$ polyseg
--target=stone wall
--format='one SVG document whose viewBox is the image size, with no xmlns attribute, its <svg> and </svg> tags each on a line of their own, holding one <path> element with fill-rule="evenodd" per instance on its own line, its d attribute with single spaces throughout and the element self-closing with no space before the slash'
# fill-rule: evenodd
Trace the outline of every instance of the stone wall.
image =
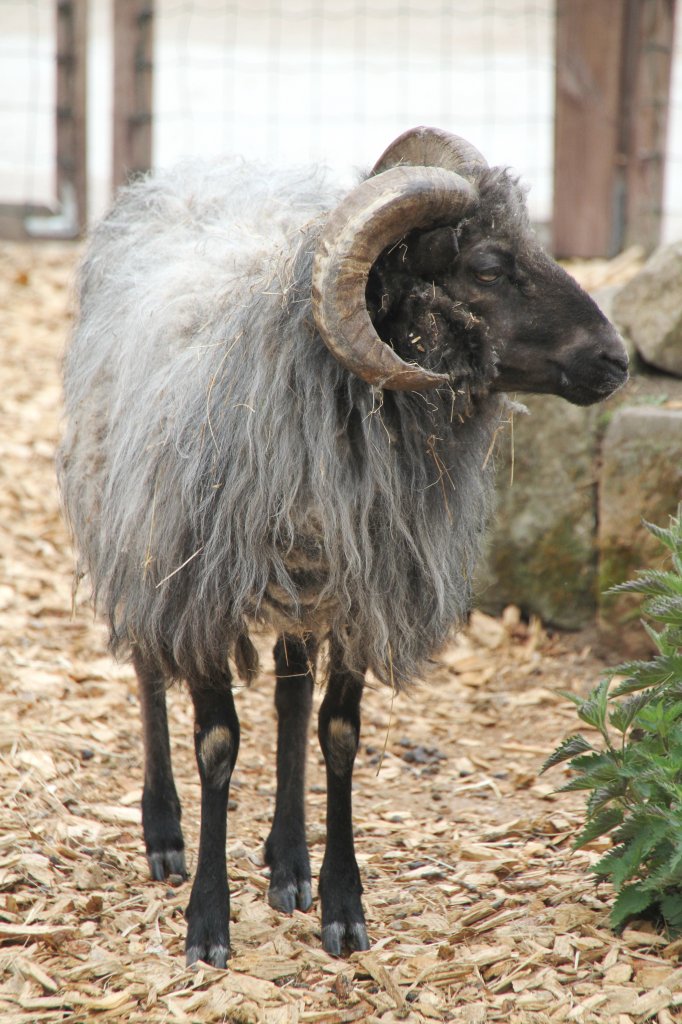
<svg viewBox="0 0 682 1024">
<path fill-rule="evenodd" d="M 664 524 L 682 500 L 682 332 L 672 322 L 676 316 L 682 329 L 682 268 L 678 264 L 678 246 L 667 261 L 676 266 L 676 283 L 660 250 L 637 277 L 613 297 L 609 313 L 626 335 L 631 351 L 632 378 L 627 387 L 602 405 L 581 409 L 549 395 L 523 398 L 530 415 L 516 415 L 497 449 L 498 513 L 490 538 L 488 553 L 477 579 L 478 606 L 494 614 L 510 603 L 558 628 L 577 629 L 597 622 L 604 647 L 629 656 L 645 653 L 651 643 L 639 625 L 637 597 L 603 595 L 605 589 L 632 576 L 633 572 L 661 561 L 658 547 L 642 524 L 642 519 Z M 677 287 L 678 301 L 665 303 L 665 314 L 652 314 L 647 305 L 659 302 L 662 266 L 668 290 Z M 658 330 L 666 373 L 653 367 L 662 364 L 655 351 L 655 335 Z M 646 340 L 639 348 L 640 322 L 645 324 Z"/>
</svg>

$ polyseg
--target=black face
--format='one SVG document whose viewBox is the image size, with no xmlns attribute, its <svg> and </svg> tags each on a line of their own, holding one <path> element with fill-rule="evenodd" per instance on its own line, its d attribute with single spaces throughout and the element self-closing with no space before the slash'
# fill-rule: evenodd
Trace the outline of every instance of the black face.
<svg viewBox="0 0 682 1024">
<path fill-rule="evenodd" d="M 481 242 L 460 252 L 460 266 L 452 279 L 454 287 L 459 286 L 469 306 L 498 340 L 498 374 L 493 386 L 497 390 L 556 394 L 576 404 L 585 405 L 602 400 L 627 381 L 628 358 L 620 336 L 593 301 L 562 268 L 536 246 L 514 256 L 510 249 L 498 244 Z"/>
<path fill-rule="evenodd" d="M 464 378 L 471 386 L 502 391 L 556 394 L 575 404 L 587 405 L 604 399 L 627 381 L 628 358 L 618 333 L 577 283 L 537 246 L 530 234 L 522 239 L 522 249 L 501 238 L 468 238 L 465 230 L 460 240 L 452 227 L 409 234 L 402 244 L 380 258 L 368 282 L 368 307 L 380 336 L 395 347 L 401 357 L 450 374 L 454 382 Z"/>
</svg>

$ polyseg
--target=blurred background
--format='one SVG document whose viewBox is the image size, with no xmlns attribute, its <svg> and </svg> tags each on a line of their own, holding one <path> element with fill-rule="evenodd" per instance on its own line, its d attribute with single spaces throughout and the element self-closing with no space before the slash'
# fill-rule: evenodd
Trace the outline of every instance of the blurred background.
<svg viewBox="0 0 682 1024">
<path fill-rule="evenodd" d="M 105 211 L 114 187 L 131 174 L 191 156 L 231 152 L 288 163 L 323 161 L 350 177 L 371 164 L 396 134 L 419 123 L 437 125 L 465 136 L 492 162 L 513 166 L 530 187 L 530 212 L 560 256 L 612 256 L 635 242 L 646 249 L 682 237 L 682 33 L 676 32 L 673 0 L 343 0 L 0 0 L 0 237 L 75 237 Z"/>
</svg>

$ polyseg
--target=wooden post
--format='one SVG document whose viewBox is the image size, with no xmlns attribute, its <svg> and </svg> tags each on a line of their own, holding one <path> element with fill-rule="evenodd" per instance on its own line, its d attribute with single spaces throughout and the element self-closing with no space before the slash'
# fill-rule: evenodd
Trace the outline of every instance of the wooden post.
<svg viewBox="0 0 682 1024">
<path fill-rule="evenodd" d="M 63 222 L 62 229 L 57 232 L 63 236 L 77 236 L 86 229 L 88 210 L 87 148 L 87 12 L 88 0 L 57 0 L 56 49 L 57 71 L 56 96 L 56 186 L 60 212 L 55 219 Z"/>
<path fill-rule="evenodd" d="M 660 239 L 667 119 L 669 101 L 675 0 L 557 0 L 556 61 L 556 108 L 553 234 L 554 252 L 560 256 L 613 256 L 626 246 L 637 242 L 650 251 Z"/>
<path fill-rule="evenodd" d="M 152 112 L 153 0 L 114 0 L 113 10 L 114 24 L 114 105 L 112 183 L 114 187 L 121 185 L 133 175 L 148 171 L 152 161 Z"/>
<path fill-rule="evenodd" d="M 622 150 L 627 154 L 626 172 L 627 176 L 625 220 L 622 245 L 641 244 L 648 250 L 654 249 L 660 240 L 672 61 L 675 0 L 640 0 L 636 4 L 631 1 L 628 7 L 628 19 L 625 25 L 623 72 Z"/>
<path fill-rule="evenodd" d="M 0 203 L 0 237 L 18 239 L 38 237 L 70 239 L 79 237 L 87 228 L 88 206 L 87 144 L 87 54 L 88 0 L 56 0 L 56 77 L 55 129 L 56 133 L 55 178 L 57 203 L 47 206 L 30 203 Z"/>
</svg>

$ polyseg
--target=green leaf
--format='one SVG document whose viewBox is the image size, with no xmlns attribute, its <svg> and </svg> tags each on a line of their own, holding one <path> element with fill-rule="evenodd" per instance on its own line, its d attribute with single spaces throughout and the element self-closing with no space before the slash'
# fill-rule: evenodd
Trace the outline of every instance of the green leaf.
<svg viewBox="0 0 682 1024">
<path fill-rule="evenodd" d="M 657 697 L 657 692 L 651 688 L 640 693 L 636 693 L 627 700 L 619 704 L 615 704 L 610 713 L 609 719 L 612 725 L 620 732 L 624 734 L 636 717 L 639 712 Z"/>
<path fill-rule="evenodd" d="M 674 679 L 682 679 L 682 653 L 668 653 L 658 655 L 647 661 L 634 661 L 623 663 L 614 670 L 615 674 L 622 675 L 627 678 L 615 687 L 610 696 L 615 697 L 638 690 L 648 686 L 664 684 Z"/>
<path fill-rule="evenodd" d="M 562 690 L 558 690 L 557 693 L 561 696 L 570 701 L 579 708 L 584 703 L 586 699 L 570 691 Z"/>
<path fill-rule="evenodd" d="M 557 792 L 567 792 L 587 790 L 591 789 L 601 792 L 608 788 L 610 798 L 619 797 L 626 791 L 628 783 L 626 779 L 619 770 L 615 763 L 613 769 L 603 765 L 596 765 L 593 771 L 582 771 L 559 788 Z"/>
<path fill-rule="evenodd" d="M 651 684 L 647 679 L 641 680 L 633 676 L 621 682 L 613 692 L 614 697 L 622 696 L 638 692 L 648 688 Z"/>
<path fill-rule="evenodd" d="M 648 806 L 643 806 L 631 812 L 624 819 L 620 827 L 613 834 L 612 839 L 614 846 L 627 844 L 631 840 L 650 824 L 651 820 L 660 817 L 660 814 L 655 811 L 651 812 Z"/>
<path fill-rule="evenodd" d="M 586 810 L 587 817 L 591 818 L 596 816 L 608 803 L 622 796 L 626 788 L 626 783 L 624 784 L 621 778 L 614 784 L 603 786 L 598 786 L 590 795 L 587 801 Z"/>
<path fill-rule="evenodd" d="M 619 778 L 621 765 L 620 760 L 614 752 L 608 751 L 599 752 L 592 751 L 576 756 L 571 763 L 571 768 L 577 773 L 589 777 L 595 785 L 602 785 L 611 783 Z"/>
<path fill-rule="evenodd" d="M 682 720 L 682 704 L 679 700 L 669 701 L 663 699 L 665 695 L 659 692 L 655 699 L 648 701 L 640 710 L 637 717 L 637 724 L 660 738 L 664 743 L 654 744 L 654 751 L 657 747 L 663 752 L 667 753 L 667 743 L 676 724 Z"/>
<path fill-rule="evenodd" d="M 647 614 L 658 621 L 662 621 L 676 626 L 682 624 L 682 596 L 666 596 L 649 599 L 646 603 L 646 610 Z"/>
<path fill-rule="evenodd" d="M 655 850 L 655 857 L 650 858 L 652 862 L 647 864 L 648 870 L 646 881 L 646 886 L 649 891 L 659 896 L 674 889 L 678 891 L 680 884 L 679 870 L 675 870 L 674 859 L 670 857 L 670 843 L 661 843 L 660 849 Z"/>
<path fill-rule="evenodd" d="M 671 527 L 667 529 L 651 523 L 645 520 L 642 521 L 647 530 L 669 549 L 674 552 L 680 547 L 680 519 L 671 518 Z"/>
<path fill-rule="evenodd" d="M 641 883 L 637 882 L 622 888 L 615 901 L 610 916 L 611 925 L 615 928 L 619 928 L 630 918 L 642 912 L 655 902 L 655 897 L 644 889 Z"/>
<path fill-rule="evenodd" d="M 603 734 L 605 734 L 608 696 L 608 691 L 610 683 L 610 679 L 604 679 L 600 683 L 590 694 L 578 709 L 578 714 L 580 718 L 588 724 L 599 730 Z"/>
<path fill-rule="evenodd" d="M 654 845 L 664 836 L 669 827 L 668 819 L 664 812 L 649 805 L 644 805 L 630 812 L 621 825 L 612 837 L 614 846 L 626 846 L 632 841 L 643 835 L 652 835 Z"/>
<path fill-rule="evenodd" d="M 645 631 L 661 654 L 675 654 L 678 645 L 671 640 L 670 635 L 671 627 L 665 627 L 659 632 L 654 629 L 650 624 L 642 620 L 641 623 Z"/>
<path fill-rule="evenodd" d="M 679 933 L 682 929 L 682 893 L 679 891 L 673 891 L 660 898 L 660 907 L 662 915 L 669 929 L 674 933 Z"/>
<path fill-rule="evenodd" d="M 648 856 L 656 847 L 668 830 L 667 821 L 659 819 L 656 823 L 651 823 L 646 830 L 642 830 L 627 843 L 619 860 L 614 864 L 610 873 L 615 888 L 619 889 L 628 880 L 638 874 L 642 875 L 642 866 Z"/>
<path fill-rule="evenodd" d="M 660 649 L 665 653 L 673 653 L 682 647 L 682 626 L 676 627 L 668 625 L 662 631 L 663 637 Z"/>
<path fill-rule="evenodd" d="M 620 808 L 614 807 L 602 811 L 599 815 L 589 822 L 577 838 L 572 844 L 574 850 L 580 849 L 596 838 L 606 834 L 622 823 L 624 815 Z"/>
<path fill-rule="evenodd" d="M 556 792 L 572 792 L 593 789 L 596 784 L 594 780 L 585 777 L 581 775 L 570 780 L 559 788 Z"/>
<path fill-rule="evenodd" d="M 539 774 L 542 774 L 550 768 L 555 766 L 580 754 L 594 749 L 590 743 L 580 734 L 575 734 L 565 739 L 547 759 L 541 767 Z"/>
<path fill-rule="evenodd" d="M 671 595 L 682 594 L 682 577 L 674 572 L 659 570 L 641 570 L 636 572 L 635 578 L 625 581 L 610 588 L 606 593 L 615 594 L 613 593 L 633 592 L 651 595 Z"/>
<path fill-rule="evenodd" d="M 652 594 L 668 595 L 671 596 L 682 595 L 682 577 L 676 571 L 666 570 L 649 570 L 642 576 L 642 580 L 646 581 Z"/>
<path fill-rule="evenodd" d="M 625 845 L 619 844 L 608 851 L 595 863 L 588 868 L 589 872 L 602 876 L 611 878 L 621 861 L 625 852 Z"/>
<path fill-rule="evenodd" d="M 622 857 L 625 847 L 621 844 L 609 850 L 597 861 L 588 867 L 588 872 L 610 880 L 614 870 Z"/>
</svg>

